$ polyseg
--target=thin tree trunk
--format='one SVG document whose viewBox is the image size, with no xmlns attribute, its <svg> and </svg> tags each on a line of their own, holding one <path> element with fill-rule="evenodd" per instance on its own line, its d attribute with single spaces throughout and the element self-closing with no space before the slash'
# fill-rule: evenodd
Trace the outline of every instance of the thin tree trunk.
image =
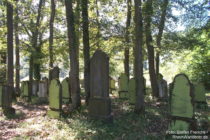
<svg viewBox="0 0 210 140">
<path fill-rule="evenodd" d="M 49 66 L 50 70 L 49 71 L 49 80 L 51 80 L 51 70 L 53 67 L 53 62 L 54 64 L 53 59 L 53 44 L 54 30 L 53 31 L 54 25 L 55 11 L 56 6 L 55 1 L 56 0 L 51 0 L 51 10 L 50 21 L 49 25 L 50 23 L 50 29 L 49 44 L 49 60 L 50 58 L 49 62 Z"/>
<path fill-rule="evenodd" d="M 2 105 L 4 114 L 7 115 L 15 112 L 13 108 L 12 110 L 12 98 L 14 91 L 14 82 L 13 75 L 14 77 L 13 55 L 13 7 L 11 3 L 10 2 L 6 2 L 7 14 L 7 86 L 4 86 L 3 95 L 3 103 Z"/>
<path fill-rule="evenodd" d="M 72 99 L 73 109 L 74 109 L 78 108 L 81 104 L 80 95 L 79 76 L 79 63 L 77 49 L 78 51 L 78 46 L 76 42 L 76 38 L 74 22 L 74 15 L 72 5 L 72 0 L 65 0 L 66 12 L 67 23 L 68 33 L 69 46 L 70 64 L 70 83 Z"/>
<path fill-rule="evenodd" d="M 140 113 L 144 112 L 144 87 L 143 70 L 143 34 L 143 27 L 142 18 L 141 1 L 139 0 L 134 0 L 135 4 L 135 39 L 134 56 L 134 75 L 136 82 L 136 98 L 135 111 L 136 113 Z"/>
<path fill-rule="evenodd" d="M 127 0 L 127 14 L 126 29 L 125 40 L 127 45 L 125 46 L 124 55 L 125 59 L 124 60 L 124 69 L 126 76 L 127 74 L 128 80 L 129 78 L 129 51 L 130 53 L 129 49 L 129 45 L 130 41 L 129 37 L 130 31 L 129 31 L 131 20 L 131 0 Z"/>
<path fill-rule="evenodd" d="M 152 7 L 152 0 L 147 0 L 145 10 L 145 28 L 146 40 L 146 44 L 148 53 L 149 65 L 149 72 L 151 84 L 153 96 L 156 97 L 158 97 L 158 86 L 156 77 L 154 60 L 154 48 L 152 44 L 153 42 L 151 32 L 151 20 L 153 8 Z"/>
<path fill-rule="evenodd" d="M 89 35 L 89 28 L 88 11 L 88 0 L 82 0 L 82 21 L 83 25 L 82 23 L 83 29 L 83 45 L 84 49 L 83 47 L 84 61 L 84 82 L 86 97 L 86 103 L 87 105 L 89 100 L 90 94 L 90 52 Z"/>
<path fill-rule="evenodd" d="M 98 0 L 95 0 L 96 10 L 96 14 L 97 18 L 96 16 L 97 28 L 98 28 L 96 37 L 97 39 L 97 41 L 96 45 L 97 43 L 97 48 L 100 48 L 101 43 L 100 45 L 100 38 L 101 40 L 100 36 L 101 38 L 101 33 L 100 32 L 101 28 L 99 20 L 100 14 L 99 13 Z"/>
<path fill-rule="evenodd" d="M 160 59 L 159 59 L 161 47 L 161 44 L 162 36 L 165 24 L 166 16 L 167 8 L 169 1 L 170 0 L 164 0 L 164 2 L 162 6 L 162 10 L 160 22 L 158 28 L 158 33 L 156 42 L 157 44 L 158 49 L 156 55 L 156 73 L 158 76 L 159 72 L 159 65 Z"/>
<path fill-rule="evenodd" d="M 16 57 L 16 79 L 15 77 L 16 81 L 16 93 L 19 97 L 20 93 L 20 62 L 19 58 L 20 60 L 19 51 L 19 34 L 18 36 L 19 32 L 18 22 L 19 23 L 18 7 L 16 7 L 15 12 L 16 10 L 15 22 L 15 26 L 14 24 L 15 30 L 15 41 L 16 47 L 15 51 Z M 18 3 L 18 0 L 17 1 Z"/>
</svg>

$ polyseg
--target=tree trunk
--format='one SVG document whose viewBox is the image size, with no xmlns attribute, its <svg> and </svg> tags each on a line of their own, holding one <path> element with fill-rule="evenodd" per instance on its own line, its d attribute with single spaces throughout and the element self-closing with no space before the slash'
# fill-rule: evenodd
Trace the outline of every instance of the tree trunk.
<svg viewBox="0 0 210 140">
<path fill-rule="evenodd" d="M 36 58 L 37 60 L 37 55 L 35 58 L 35 53 L 39 53 L 40 49 L 38 48 L 37 47 L 38 35 L 40 23 L 41 11 L 43 3 L 43 0 L 40 0 L 39 3 L 38 13 L 35 26 L 34 29 L 35 29 L 32 34 L 32 45 L 29 66 L 29 101 L 31 101 L 32 89 L 33 77 L 34 75 L 36 80 L 40 80 L 40 64 L 38 64 Z M 35 60 L 36 64 L 34 62 Z"/>
<path fill-rule="evenodd" d="M 51 74 L 50 72 L 53 67 L 53 44 L 54 30 L 53 31 L 54 25 L 55 11 L 56 5 L 54 0 L 51 0 L 51 10 L 50 21 L 49 25 L 50 23 L 50 29 L 49 44 L 49 60 L 50 58 L 49 63 L 49 80 L 51 80 Z"/>
<path fill-rule="evenodd" d="M 126 31 L 125 38 L 126 44 L 124 52 L 124 58 L 125 56 L 124 63 L 124 69 L 126 76 L 127 74 L 128 80 L 129 78 L 129 45 L 130 41 L 129 36 L 130 32 L 129 31 L 131 20 L 131 0 L 127 0 L 127 16 L 126 27 Z"/>
<path fill-rule="evenodd" d="M 88 11 L 88 0 L 82 0 L 82 18 L 83 34 L 83 45 L 84 49 L 83 47 L 84 61 L 84 84 L 86 96 L 86 103 L 87 105 L 89 100 L 90 94 L 90 53 L 89 36 L 89 28 Z"/>
<path fill-rule="evenodd" d="M 80 94 L 79 75 L 79 63 L 77 49 L 78 51 L 78 45 L 76 42 L 76 38 L 74 22 L 74 15 L 72 5 L 72 0 L 65 0 L 66 14 L 67 21 L 68 35 L 69 44 L 70 66 L 70 83 L 72 99 L 73 109 L 79 108 L 78 107 L 81 105 Z"/>
<path fill-rule="evenodd" d="M 19 32 L 18 22 L 19 24 L 18 6 L 17 8 L 16 6 L 15 12 L 16 10 L 15 22 L 15 26 L 14 24 L 15 30 L 15 41 L 16 47 L 15 51 L 16 57 L 16 67 L 15 65 L 16 69 L 16 79 L 15 77 L 16 81 L 16 90 L 15 90 L 17 95 L 19 96 L 20 94 L 20 63 L 19 48 L 19 34 L 18 36 Z M 16 5 L 17 6 L 17 3 Z"/>
<path fill-rule="evenodd" d="M 148 53 L 149 65 L 149 72 L 151 84 L 152 89 L 153 97 L 158 97 L 158 86 L 156 77 L 154 60 L 154 48 L 152 44 L 153 42 L 151 32 L 151 20 L 153 8 L 152 7 L 152 0 L 147 0 L 145 10 L 145 28 L 146 40 L 146 44 Z"/>
<path fill-rule="evenodd" d="M 100 48 L 101 43 L 100 45 L 101 34 L 100 31 L 101 30 L 101 26 L 99 20 L 100 14 L 99 13 L 98 0 L 95 0 L 96 12 L 96 16 L 97 28 L 98 28 L 96 37 L 97 41 L 96 45 L 97 43 L 97 48 Z"/>
<path fill-rule="evenodd" d="M 14 93 L 14 78 L 13 80 L 14 73 L 13 68 L 14 70 L 13 61 L 13 7 L 11 3 L 10 2 L 6 2 L 7 14 L 7 84 L 8 85 L 4 86 L 3 93 L 3 102 L 2 106 L 4 114 L 7 115 L 11 113 L 14 114 L 15 112 L 13 108 L 12 107 L 12 97 Z"/>
<path fill-rule="evenodd" d="M 160 59 L 159 58 L 161 47 L 161 42 L 163 31 L 165 24 L 165 23 L 167 8 L 169 0 L 164 0 L 164 2 L 162 6 L 162 10 L 160 22 L 158 28 L 158 33 L 156 42 L 157 44 L 158 49 L 156 55 L 156 73 L 158 76 L 159 72 L 159 63 Z"/>
<path fill-rule="evenodd" d="M 141 1 L 137 0 L 134 0 L 135 4 L 135 39 L 134 56 L 134 75 L 136 82 L 136 98 L 135 111 L 136 113 L 140 113 L 144 112 L 144 89 L 143 68 L 143 32 L 142 14 L 141 5 Z"/>
</svg>

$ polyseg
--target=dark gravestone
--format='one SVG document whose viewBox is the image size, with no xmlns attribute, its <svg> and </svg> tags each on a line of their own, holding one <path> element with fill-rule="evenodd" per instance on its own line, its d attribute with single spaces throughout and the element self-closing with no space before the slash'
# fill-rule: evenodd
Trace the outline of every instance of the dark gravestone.
<svg viewBox="0 0 210 140">
<path fill-rule="evenodd" d="M 100 119 L 108 121 L 110 121 L 112 120 L 111 109 L 111 100 L 109 97 L 109 59 L 107 55 L 103 52 L 101 50 L 97 50 L 91 59 L 90 64 L 90 97 L 88 109 L 89 113 L 89 115 L 91 118 Z"/>
<path fill-rule="evenodd" d="M 58 79 L 53 79 L 55 80 L 51 80 L 49 88 L 49 109 L 47 113 L 49 117 L 55 118 L 59 118 L 61 117 L 62 105 L 62 91 L 60 83 Z"/>
<path fill-rule="evenodd" d="M 55 67 L 51 70 L 50 71 L 50 80 L 49 78 L 50 81 L 54 79 L 59 79 L 59 74 L 60 70 L 59 67 Z"/>
<path fill-rule="evenodd" d="M 187 76 L 183 74 L 179 74 L 175 76 L 175 77 L 172 84 L 170 86 L 170 98 L 169 102 L 170 108 L 170 114 L 173 120 L 170 124 L 169 130 L 174 131 L 180 130 L 180 131 L 184 130 L 188 131 L 191 124 L 190 122 L 193 122 L 194 110 L 193 97 L 194 99 L 193 90 L 193 86 L 190 82 Z"/>
</svg>

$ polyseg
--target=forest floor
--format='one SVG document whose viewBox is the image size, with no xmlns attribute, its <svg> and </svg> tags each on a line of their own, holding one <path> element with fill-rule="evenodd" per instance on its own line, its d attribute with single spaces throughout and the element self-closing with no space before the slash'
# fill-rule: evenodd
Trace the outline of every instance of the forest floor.
<svg viewBox="0 0 210 140">
<path fill-rule="evenodd" d="M 160 104 L 153 101 L 146 102 L 144 115 L 138 115 L 133 112 L 134 106 L 129 104 L 126 100 L 122 101 L 112 95 L 112 101 L 113 123 L 106 123 L 101 121 L 91 120 L 88 117 L 87 107 L 83 104 L 79 111 L 72 112 L 69 116 L 59 119 L 50 119 L 46 114 L 49 105 L 43 104 L 31 104 L 20 102 L 15 103 L 13 106 L 16 110 L 16 115 L 9 119 L 4 117 L 1 110 L 0 113 L 0 139 L 2 140 L 15 139 L 19 140 L 28 139 L 50 139 L 58 140 L 85 139 L 93 139 L 110 140 L 114 139 L 119 140 L 130 140 L 128 139 L 134 140 L 139 139 L 144 140 L 163 140 L 165 137 L 167 128 L 170 120 L 166 118 L 168 118 L 168 108 L 166 104 Z"/>
</svg>

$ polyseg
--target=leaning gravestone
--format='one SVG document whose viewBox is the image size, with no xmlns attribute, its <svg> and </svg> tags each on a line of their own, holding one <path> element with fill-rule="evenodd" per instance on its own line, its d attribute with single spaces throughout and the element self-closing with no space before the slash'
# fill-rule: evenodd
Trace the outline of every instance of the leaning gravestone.
<svg viewBox="0 0 210 140">
<path fill-rule="evenodd" d="M 54 79 L 52 80 L 51 80 L 49 88 L 49 109 L 47 113 L 49 117 L 56 118 L 60 118 L 62 109 L 62 98 L 61 100 L 62 94 L 61 87 L 60 83 L 58 79 Z"/>
<path fill-rule="evenodd" d="M 135 104 L 136 100 L 136 83 L 134 78 L 131 78 L 128 85 L 129 101 L 130 104 Z"/>
<path fill-rule="evenodd" d="M 109 59 L 107 55 L 102 51 L 101 50 L 97 50 L 94 54 L 90 61 L 90 96 L 88 109 L 89 113 L 89 115 L 91 118 L 100 119 L 108 121 L 110 121 L 112 120 L 111 109 L 111 100 L 109 97 Z"/>
<path fill-rule="evenodd" d="M 171 83 L 170 96 L 170 114 L 172 118 L 173 121 L 170 124 L 169 130 L 174 131 L 185 131 L 189 130 L 190 126 L 190 122 L 191 123 L 194 116 L 193 96 L 193 87 L 189 80 L 187 76 L 183 74 L 179 74 L 175 76 L 175 77 L 172 84 Z"/>
<path fill-rule="evenodd" d="M 119 78 L 118 85 L 119 83 L 119 98 L 123 98 L 121 99 L 125 98 L 128 98 L 128 84 L 129 80 L 127 76 L 127 75 L 122 73 Z"/>
<path fill-rule="evenodd" d="M 158 82 L 159 96 L 160 99 L 167 99 L 168 97 L 168 92 L 167 81 L 163 79 L 163 78 L 162 74 L 159 74 L 158 77 Z"/>
<path fill-rule="evenodd" d="M 65 78 L 62 82 L 61 84 L 62 86 L 62 102 L 65 104 L 69 104 L 71 101 L 70 93 L 70 89 L 69 78 Z"/>
</svg>

